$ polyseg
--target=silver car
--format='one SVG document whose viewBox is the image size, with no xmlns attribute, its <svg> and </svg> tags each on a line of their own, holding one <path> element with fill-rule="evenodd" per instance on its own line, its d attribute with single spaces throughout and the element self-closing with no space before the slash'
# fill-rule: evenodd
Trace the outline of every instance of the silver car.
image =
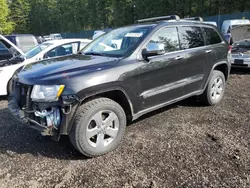
<svg viewBox="0 0 250 188">
<path fill-rule="evenodd" d="M 231 62 L 232 66 L 237 67 L 250 67 L 250 24 L 245 24 L 247 25 L 242 25 L 234 26 L 231 31 L 231 33 L 233 41 L 232 51 L 231 58 Z"/>
</svg>

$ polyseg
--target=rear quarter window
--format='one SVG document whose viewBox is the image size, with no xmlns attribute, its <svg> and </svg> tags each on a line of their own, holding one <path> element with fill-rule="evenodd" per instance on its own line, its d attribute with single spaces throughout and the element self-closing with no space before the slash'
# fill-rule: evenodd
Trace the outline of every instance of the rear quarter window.
<svg viewBox="0 0 250 188">
<path fill-rule="evenodd" d="M 221 38 L 215 29 L 211 28 L 204 28 L 205 36 L 206 45 L 209 45 L 218 44 L 222 42 L 222 39 Z"/>
<path fill-rule="evenodd" d="M 190 49 L 204 46 L 205 45 L 203 36 L 202 31 L 200 27 L 192 26 L 184 26 L 179 28 L 180 37 L 181 45 L 182 49 Z"/>
</svg>

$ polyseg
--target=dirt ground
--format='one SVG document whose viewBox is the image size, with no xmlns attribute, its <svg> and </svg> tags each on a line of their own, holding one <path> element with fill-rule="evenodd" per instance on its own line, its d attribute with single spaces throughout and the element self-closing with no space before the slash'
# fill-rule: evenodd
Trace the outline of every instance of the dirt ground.
<svg viewBox="0 0 250 188">
<path fill-rule="evenodd" d="M 250 187 L 250 71 L 242 70 L 234 70 L 230 78 L 227 88 L 226 95 L 222 103 L 214 107 L 202 107 L 194 100 L 189 99 L 145 116 L 138 121 L 127 127 L 126 135 L 123 142 L 117 150 L 99 158 L 87 159 L 77 152 L 71 145 L 67 137 L 62 138 L 58 143 L 46 138 L 40 137 L 39 133 L 24 126 L 20 126 L 18 122 L 12 118 L 7 108 L 7 100 L 1 99 L 0 104 L 0 188 L 29 187 L 53 188 L 72 187 L 167 187 L 191 188 L 202 187 L 212 187 L 216 188 L 225 187 Z"/>
</svg>

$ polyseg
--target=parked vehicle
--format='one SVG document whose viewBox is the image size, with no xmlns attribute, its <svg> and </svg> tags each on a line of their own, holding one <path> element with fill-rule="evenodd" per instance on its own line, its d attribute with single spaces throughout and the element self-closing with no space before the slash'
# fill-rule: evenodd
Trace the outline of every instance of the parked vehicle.
<svg viewBox="0 0 250 188">
<path fill-rule="evenodd" d="M 161 17 L 139 20 L 137 24 L 116 29 L 100 37 L 84 48 L 80 54 L 42 61 L 25 66 L 21 72 L 15 76 L 15 92 L 10 96 L 9 108 L 13 115 L 21 121 L 39 129 L 44 136 L 53 136 L 58 139 L 62 135 L 69 135 L 72 144 L 83 154 L 90 157 L 99 156 L 113 150 L 117 147 L 123 136 L 128 121 L 135 120 L 147 113 L 192 96 L 199 96 L 201 101 L 208 105 L 217 105 L 223 97 L 230 69 L 228 45 L 216 27 L 199 22 L 180 20 L 178 16 Z M 123 41 L 119 47 L 113 46 L 112 41 Z"/>
<path fill-rule="evenodd" d="M 49 36 L 47 35 L 46 35 L 44 36 L 43 37 L 44 41 L 49 41 L 53 39 Z"/>
<path fill-rule="evenodd" d="M 93 36 L 92 39 L 93 40 L 94 40 L 100 36 L 106 33 L 106 32 L 100 30 L 96 30 L 98 31 L 95 31 Z"/>
<path fill-rule="evenodd" d="M 204 21 L 204 23 L 210 24 L 216 26 L 217 28 L 217 23 L 213 21 Z"/>
<path fill-rule="evenodd" d="M 25 53 L 20 49 L 18 48 L 12 43 L 2 36 L 0 34 L 0 45 L 5 46 L 9 53 L 12 53 L 13 58 L 1 61 L 0 62 L 0 78 L 1 82 L 0 87 L 0 96 L 9 94 L 12 90 L 12 83 L 11 79 L 14 73 L 25 65 L 41 60 L 51 58 L 73 54 L 75 54 L 81 49 L 88 44 L 92 40 L 84 39 L 68 39 L 48 41 L 38 45 L 29 51 Z M 1 53 L 0 56 L 1 58 Z"/>
<path fill-rule="evenodd" d="M 239 67 L 250 67 L 250 23 L 248 24 L 247 24 L 235 26 L 232 28 L 231 33 L 233 41 L 231 61 L 232 66 Z"/>
<path fill-rule="evenodd" d="M 36 41 L 37 39 L 38 44 L 40 44 L 44 42 L 44 40 L 42 36 L 36 36 Z"/>
<path fill-rule="evenodd" d="M 234 27 L 238 27 L 236 26 L 247 24 L 247 25 L 250 24 L 250 20 L 246 19 L 236 19 L 232 20 L 225 20 L 222 25 L 221 30 L 222 34 L 224 35 L 228 34 L 228 32 Z"/>
<path fill-rule="evenodd" d="M 53 40 L 61 40 L 62 38 L 61 34 L 57 33 L 53 34 L 50 34 L 50 38 Z"/>
<path fill-rule="evenodd" d="M 6 35 L 5 37 L 14 44 L 25 53 L 29 50 L 37 45 L 38 43 L 35 36 L 30 34 L 14 34 L 10 35 Z"/>
</svg>

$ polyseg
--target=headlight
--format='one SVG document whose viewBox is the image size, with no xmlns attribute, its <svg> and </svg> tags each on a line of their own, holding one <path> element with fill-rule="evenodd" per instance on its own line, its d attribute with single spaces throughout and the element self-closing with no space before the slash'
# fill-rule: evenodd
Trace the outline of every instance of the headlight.
<svg viewBox="0 0 250 188">
<path fill-rule="evenodd" d="M 32 100 L 35 101 L 57 101 L 61 95 L 63 91 L 65 86 L 63 85 L 35 85 L 33 88 L 31 95 Z"/>
</svg>

